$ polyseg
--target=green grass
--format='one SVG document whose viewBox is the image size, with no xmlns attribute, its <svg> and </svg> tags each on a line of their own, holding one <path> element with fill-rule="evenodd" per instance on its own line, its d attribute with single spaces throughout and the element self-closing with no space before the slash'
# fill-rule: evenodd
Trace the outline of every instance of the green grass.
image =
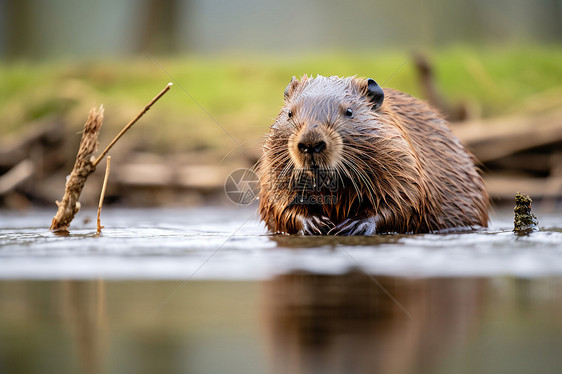
<svg viewBox="0 0 562 374">
<path fill-rule="evenodd" d="M 160 152 L 172 152 L 196 149 L 214 149 L 226 153 L 237 145 L 226 132 L 250 148 L 256 147 L 282 105 L 282 94 L 292 75 L 355 75 L 374 78 L 383 86 L 396 88 L 420 97 L 421 93 L 409 53 L 390 51 L 383 54 L 328 54 L 312 56 L 252 57 L 205 57 L 159 58 L 157 62 L 149 57 L 115 61 L 81 62 L 62 62 L 43 64 L 19 63 L 0 63 L 0 136 L 16 131 L 45 116 L 59 116 L 74 132 L 79 132 L 91 106 L 102 104 L 106 107 L 106 122 L 102 131 L 103 136 L 111 137 L 172 79 L 177 84 L 147 115 L 128 137 L 139 144 L 138 148 Z M 562 91 L 562 46 L 542 46 L 484 50 L 455 48 L 428 53 L 436 71 L 436 82 L 443 95 L 453 103 L 461 101 L 469 102 L 486 117 L 523 112 L 530 107 L 536 108 L 545 96 L 556 105 L 562 104 L 562 99 L 556 101 Z"/>
</svg>

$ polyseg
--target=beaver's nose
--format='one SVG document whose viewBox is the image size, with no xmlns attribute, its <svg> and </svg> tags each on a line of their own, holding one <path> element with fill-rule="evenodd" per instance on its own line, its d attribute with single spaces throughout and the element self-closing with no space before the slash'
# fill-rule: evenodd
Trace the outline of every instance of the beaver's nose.
<svg viewBox="0 0 562 374">
<path fill-rule="evenodd" d="M 298 145 L 298 149 L 303 153 L 313 154 L 314 153 L 321 153 L 326 147 L 326 142 L 322 141 L 321 141 L 316 142 L 311 144 L 308 144 L 304 142 L 299 142 Z"/>
</svg>

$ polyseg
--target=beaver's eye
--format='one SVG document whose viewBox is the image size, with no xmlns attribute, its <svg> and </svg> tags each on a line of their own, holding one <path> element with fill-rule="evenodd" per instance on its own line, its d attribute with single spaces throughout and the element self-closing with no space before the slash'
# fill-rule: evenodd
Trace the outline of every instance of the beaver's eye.
<svg viewBox="0 0 562 374">
<path fill-rule="evenodd" d="M 347 117 L 351 117 L 353 116 L 353 112 L 351 108 L 347 108 L 346 112 L 345 113 Z"/>
<path fill-rule="evenodd" d="M 288 118 L 292 118 L 293 114 L 292 110 L 289 110 L 287 114 Z"/>
</svg>

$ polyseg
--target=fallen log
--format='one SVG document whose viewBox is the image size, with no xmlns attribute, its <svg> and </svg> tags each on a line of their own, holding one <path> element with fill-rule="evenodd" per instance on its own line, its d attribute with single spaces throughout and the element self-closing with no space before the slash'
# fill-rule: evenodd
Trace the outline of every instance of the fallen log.
<svg viewBox="0 0 562 374">
<path fill-rule="evenodd" d="M 64 137 L 63 126 L 58 119 L 51 117 L 35 122 L 26 126 L 25 130 L 16 134 L 11 134 L 0 140 L 0 168 L 9 169 L 26 159 L 30 156 L 32 149 L 40 145 L 58 146 L 63 141 Z"/>
<path fill-rule="evenodd" d="M 562 110 L 540 115 L 532 115 L 465 122 L 452 128 L 453 132 L 458 136 L 477 158 L 480 162 L 484 163 L 527 150 L 534 148 L 562 142 Z"/>
<path fill-rule="evenodd" d="M 511 200 L 518 191 L 524 191 L 533 198 L 537 198 L 546 199 L 544 198 L 558 199 L 562 197 L 562 176 L 555 176 L 544 178 L 532 178 L 524 176 L 494 175 L 486 175 L 484 179 L 487 190 L 492 199 L 506 201 Z"/>
<path fill-rule="evenodd" d="M 6 173 L 0 176 L 0 196 L 5 194 L 13 190 L 19 185 L 25 181 L 32 177 L 33 173 L 35 172 L 35 168 L 33 163 L 30 159 L 25 159 L 12 168 Z"/>
<path fill-rule="evenodd" d="M 169 159 L 164 157 L 160 160 L 153 160 L 149 162 L 139 162 L 135 160 L 116 167 L 116 174 L 113 180 L 115 184 L 119 184 L 123 186 L 175 188 L 202 190 L 212 190 L 224 188 L 224 183 L 228 175 L 234 170 L 243 166 L 223 165 L 211 165 L 207 164 L 195 165 L 179 165 L 175 164 Z"/>
</svg>

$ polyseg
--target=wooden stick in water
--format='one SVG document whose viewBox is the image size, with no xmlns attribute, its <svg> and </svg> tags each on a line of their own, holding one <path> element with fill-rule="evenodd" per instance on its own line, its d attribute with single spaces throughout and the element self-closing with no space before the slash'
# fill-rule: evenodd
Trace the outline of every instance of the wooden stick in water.
<svg viewBox="0 0 562 374">
<path fill-rule="evenodd" d="M 95 171 L 96 167 L 107 154 L 114 145 L 150 108 L 159 99 L 172 87 L 171 81 L 162 91 L 153 98 L 133 120 L 129 122 L 97 158 L 93 161 L 93 154 L 97 148 L 99 131 L 103 120 L 103 106 L 98 110 L 92 108 L 89 118 L 85 125 L 80 146 L 74 167 L 67 181 L 63 198 L 61 202 L 57 202 L 58 210 L 52 221 L 50 228 L 51 231 L 61 233 L 68 233 L 68 228 L 71 222 L 80 208 L 80 204 L 78 200 L 87 178 L 91 174 Z"/>
<path fill-rule="evenodd" d="M 150 109 L 150 107 L 158 100 L 170 89 L 173 84 L 172 82 L 169 82 L 165 88 L 149 102 L 137 116 L 127 124 L 105 149 L 93 163 L 96 167 L 99 163 L 105 156 L 117 141 Z"/>
<path fill-rule="evenodd" d="M 106 170 L 102 188 L 99 201 L 97 215 L 97 235 L 101 235 L 101 230 L 104 226 L 101 226 L 100 216 L 104 198 L 108 179 L 110 170 L 111 156 L 108 156 L 107 159 Z"/>
<path fill-rule="evenodd" d="M 52 221 L 50 230 L 54 232 L 67 233 L 69 225 L 80 208 L 80 204 L 78 200 L 88 176 L 95 171 L 95 165 L 91 162 L 92 154 L 96 151 L 98 144 L 98 136 L 103 120 L 103 105 L 99 109 L 93 108 L 91 109 L 88 120 L 85 124 L 76 160 L 72 171 L 66 182 L 64 195 L 60 203 L 57 201 L 58 210 Z"/>
</svg>

